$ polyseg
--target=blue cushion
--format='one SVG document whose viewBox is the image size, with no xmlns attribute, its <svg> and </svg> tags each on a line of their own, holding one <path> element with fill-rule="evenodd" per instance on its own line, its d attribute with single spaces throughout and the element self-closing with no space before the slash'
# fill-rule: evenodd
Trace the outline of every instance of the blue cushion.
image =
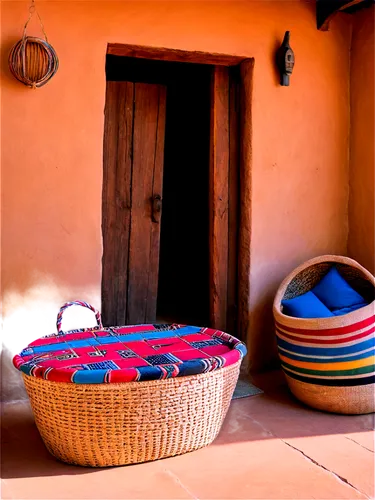
<svg viewBox="0 0 375 500">
<path fill-rule="evenodd" d="M 352 288 L 339 273 L 336 267 L 332 267 L 329 271 L 315 287 L 311 290 L 324 304 L 327 307 L 332 311 L 355 306 L 361 307 L 367 305 L 367 304 L 363 297 Z"/>
<path fill-rule="evenodd" d="M 310 291 L 293 299 L 283 300 L 282 299 L 283 313 L 292 317 L 309 318 L 321 318 L 330 317 L 334 316 L 332 312 Z"/>
<path fill-rule="evenodd" d="M 342 315 L 347 314 L 363 307 L 363 304 L 359 304 L 361 305 L 356 305 L 349 307 L 345 307 L 340 309 L 336 309 L 333 311 L 332 311 L 335 316 L 339 316 Z"/>
</svg>

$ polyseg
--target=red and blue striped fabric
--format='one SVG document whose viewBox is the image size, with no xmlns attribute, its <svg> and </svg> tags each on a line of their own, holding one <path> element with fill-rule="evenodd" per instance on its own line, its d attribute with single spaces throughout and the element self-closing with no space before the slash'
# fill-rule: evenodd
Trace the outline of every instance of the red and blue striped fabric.
<svg viewBox="0 0 375 500">
<path fill-rule="evenodd" d="M 276 330 L 279 355 L 283 369 L 288 376 L 306 383 L 330 386 L 357 386 L 375 383 L 375 315 L 349 325 L 332 328 L 319 329 L 299 328 L 284 325 L 276 321 Z"/>
<path fill-rule="evenodd" d="M 236 363 L 246 354 L 246 346 L 237 339 L 226 333 L 213 329 L 175 324 L 169 325 L 142 325 L 104 328 L 100 326 L 92 329 L 83 329 L 41 338 L 31 343 L 18 355 L 13 358 L 14 366 L 27 375 L 58 382 L 89 384 L 109 383 L 154 380 L 185 376 L 208 372 Z"/>
</svg>

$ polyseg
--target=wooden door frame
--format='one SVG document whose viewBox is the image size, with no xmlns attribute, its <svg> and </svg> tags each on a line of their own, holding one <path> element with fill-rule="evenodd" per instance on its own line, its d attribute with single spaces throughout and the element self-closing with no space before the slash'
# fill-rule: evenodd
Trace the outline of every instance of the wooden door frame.
<svg viewBox="0 0 375 500">
<path fill-rule="evenodd" d="M 239 129 L 239 187 L 238 196 L 239 200 L 238 229 L 238 260 L 237 293 L 237 330 L 242 340 L 248 344 L 250 303 L 250 264 L 251 214 L 251 173 L 252 151 L 252 121 L 251 108 L 254 59 L 249 57 L 196 51 L 189 51 L 167 48 L 124 44 L 109 43 L 107 47 L 107 55 L 112 55 L 155 60 L 212 65 L 218 67 L 239 67 L 239 85 L 241 105 Z M 215 195 L 220 192 L 220 183 L 224 182 L 221 176 L 214 180 L 214 185 L 210 187 L 211 194 Z M 226 303 L 227 297 L 220 297 L 221 302 Z M 220 318 L 214 318 L 219 324 Z"/>
</svg>

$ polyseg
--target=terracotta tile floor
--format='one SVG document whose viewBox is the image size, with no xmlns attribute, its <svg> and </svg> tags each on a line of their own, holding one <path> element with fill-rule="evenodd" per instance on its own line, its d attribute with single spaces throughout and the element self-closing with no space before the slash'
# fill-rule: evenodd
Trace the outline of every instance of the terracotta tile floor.
<svg viewBox="0 0 375 500">
<path fill-rule="evenodd" d="M 2 432 L 2 499 L 11 499 L 180 499 L 366 499 L 374 497 L 374 454 L 373 415 L 355 416 L 343 416 L 326 414 L 306 408 L 293 399 L 288 392 L 280 375 L 275 372 L 253 380 L 266 393 L 252 397 L 233 401 L 221 433 L 211 446 L 192 453 L 156 462 L 124 467 L 101 469 L 81 468 L 60 463 L 48 454 L 38 434 L 27 402 L 10 403 L 3 405 Z"/>
</svg>

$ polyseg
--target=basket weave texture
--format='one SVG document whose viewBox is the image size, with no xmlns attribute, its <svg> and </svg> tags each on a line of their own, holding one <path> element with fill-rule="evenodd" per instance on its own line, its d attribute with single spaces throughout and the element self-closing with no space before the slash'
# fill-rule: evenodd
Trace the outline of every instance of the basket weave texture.
<svg viewBox="0 0 375 500">
<path fill-rule="evenodd" d="M 58 459 L 73 464 L 96 467 L 131 464 L 164 458 L 192 451 L 209 444 L 216 438 L 227 412 L 239 374 L 240 362 L 216 371 L 185 377 L 145 382 L 136 382 L 112 384 L 74 384 L 53 382 L 22 374 L 34 414 L 37 427 L 48 450 Z"/>
<path fill-rule="evenodd" d="M 375 286 L 375 278 L 357 262 L 346 257 L 326 255 L 308 261 L 297 268 L 283 281 L 275 297 L 273 309 L 280 360 L 290 389 L 295 396 L 309 406 L 326 411 L 348 414 L 360 414 L 375 412 L 375 368 L 374 364 L 375 306 L 374 298 Z M 281 301 L 301 295 L 312 289 L 322 278 L 332 266 L 336 266 L 339 272 L 354 289 L 367 301 L 368 305 L 351 313 L 335 317 L 304 319 L 283 315 Z"/>
<path fill-rule="evenodd" d="M 40 38 L 27 36 L 25 36 L 13 46 L 9 55 L 9 67 L 11 72 L 16 79 L 25 85 L 31 88 L 38 88 L 43 86 L 53 77 L 57 70 L 59 65 L 58 58 L 54 49 L 47 41 Z"/>
</svg>

